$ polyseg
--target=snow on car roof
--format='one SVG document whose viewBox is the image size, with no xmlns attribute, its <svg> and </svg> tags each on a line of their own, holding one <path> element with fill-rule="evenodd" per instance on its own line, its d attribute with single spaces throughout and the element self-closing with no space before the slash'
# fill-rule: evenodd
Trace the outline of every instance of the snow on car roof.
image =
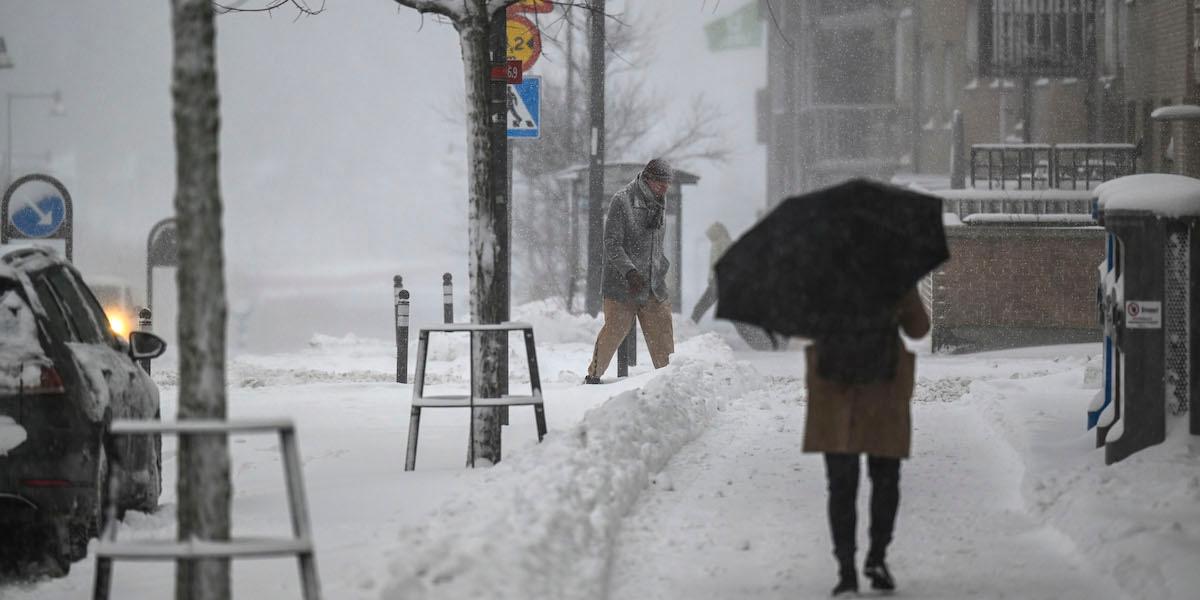
<svg viewBox="0 0 1200 600">
<path fill-rule="evenodd" d="M 1138 174 L 1119 178 L 1104 183 L 1097 187 L 1095 191 L 1100 209 L 1104 211 L 1119 210 L 1129 210 L 1148 211 L 1166 217 L 1200 216 L 1200 180 L 1185 176 L 1170 174 Z"/>
<path fill-rule="evenodd" d="M 51 247 L 36 245 L 32 246 L 26 245 L 6 245 L 0 247 L 0 261 L 14 269 L 21 270 L 35 270 L 46 267 L 62 260 Z"/>
</svg>

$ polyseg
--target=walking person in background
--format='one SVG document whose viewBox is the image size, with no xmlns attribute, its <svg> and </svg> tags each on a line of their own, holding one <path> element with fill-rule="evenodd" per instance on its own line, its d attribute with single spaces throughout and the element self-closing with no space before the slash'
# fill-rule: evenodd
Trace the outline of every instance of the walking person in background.
<svg viewBox="0 0 1200 600">
<path fill-rule="evenodd" d="M 906 350 L 896 327 L 816 340 L 806 351 L 807 414 L 803 447 L 804 452 L 824 452 L 828 484 L 828 514 L 840 577 L 832 595 L 858 592 L 856 565 L 856 504 L 860 470 L 859 454 L 867 454 L 868 475 L 871 482 L 869 545 L 863 572 L 876 590 L 892 590 L 896 587 L 885 561 L 887 548 L 892 538 L 899 500 L 900 459 L 909 457 L 911 441 L 910 403 L 914 384 L 915 356 Z M 929 332 L 931 322 L 915 288 L 904 296 L 896 309 L 896 321 L 908 337 L 921 338 Z"/>
<path fill-rule="evenodd" d="M 598 384 L 618 347 L 630 331 L 635 319 L 640 322 L 654 369 L 667 366 L 674 347 L 671 307 L 666 280 L 669 264 L 664 251 L 665 196 L 673 180 L 673 169 L 664 159 L 656 158 L 647 163 L 637 177 L 614 194 L 607 212 L 604 230 L 603 305 L 604 323 L 598 335 L 585 380 L 586 384 Z"/>
<path fill-rule="evenodd" d="M 720 221 L 714 221 L 705 232 L 711 244 L 710 255 L 710 269 L 714 267 L 716 263 L 732 243 L 732 239 L 726 227 Z M 691 319 L 694 323 L 698 323 L 717 300 L 717 294 L 715 282 L 715 271 L 710 270 L 708 285 L 697 302 L 691 314 Z"/>
</svg>

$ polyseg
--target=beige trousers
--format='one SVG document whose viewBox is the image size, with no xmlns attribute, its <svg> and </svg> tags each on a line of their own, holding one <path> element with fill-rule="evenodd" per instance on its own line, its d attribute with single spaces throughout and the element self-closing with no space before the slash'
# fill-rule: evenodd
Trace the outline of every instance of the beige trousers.
<svg viewBox="0 0 1200 600">
<path fill-rule="evenodd" d="M 607 299 L 603 300 L 604 323 L 595 344 L 592 360 L 588 368 L 588 375 L 598 377 L 604 374 L 610 363 L 614 354 L 633 326 L 635 318 L 641 323 L 642 330 L 654 368 L 661 368 L 669 364 L 669 357 L 674 351 L 673 328 L 671 306 L 669 302 L 662 302 L 651 298 L 650 302 L 642 306 L 632 303 L 625 303 Z"/>
</svg>

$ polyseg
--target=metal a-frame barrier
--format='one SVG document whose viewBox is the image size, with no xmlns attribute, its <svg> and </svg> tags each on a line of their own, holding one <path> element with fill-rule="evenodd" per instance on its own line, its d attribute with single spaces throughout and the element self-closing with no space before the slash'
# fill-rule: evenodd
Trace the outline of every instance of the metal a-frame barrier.
<svg viewBox="0 0 1200 600">
<path fill-rule="evenodd" d="M 106 514 L 104 530 L 96 551 L 96 573 L 92 600 L 106 600 L 110 597 L 113 561 L 181 561 L 212 558 L 266 558 L 284 556 L 297 556 L 304 600 L 320 600 L 321 596 L 315 561 L 315 554 L 294 424 L 289 418 L 232 421 L 192 420 L 169 423 L 153 421 L 119 420 L 112 423 L 110 430 L 111 435 L 144 435 L 163 434 L 190 435 L 277 432 L 279 436 L 293 533 L 293 538 L 234 538 L 227 541 L 192 539 L 186 541 L 168 540 L 143 540 L 117 541 L 114 503 L 110 502 Z M 110 497 L 116 498 L 115 482 L 110 488 Z"/>
<path fill-rule="evenodd" d="M 415 367 L 416 373 L 414 382 L 405 466 L 406 472 L 415 469 L 421 408 L 468 408 L 473 418 L 475 407 L 533 406 L 539 442 L 545 437 L 546 431 L 544 408 L 532 325 L 518 322 L 495 324 L 448 324 L 436 327 L 421 329 Z M 525 342 L 530 379 L 531 395 L 505 395 L 495 398 L 476 397 L 474 376 L 475 368 L 474 358 L 479 334 L 486 332 L 522 331 Z M 471 379 L 469 393 L 464 395 L 424 396 L 425 373 L 430 332 L 467 332 L 470 336 L 470 365 Z M 473 423 L 469 428 L 468 463 L 474 467 Z"/>
</svg>

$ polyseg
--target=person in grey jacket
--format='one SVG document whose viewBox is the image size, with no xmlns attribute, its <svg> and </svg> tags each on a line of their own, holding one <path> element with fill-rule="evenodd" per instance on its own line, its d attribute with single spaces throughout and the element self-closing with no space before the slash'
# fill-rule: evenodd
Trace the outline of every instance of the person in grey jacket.
<svg viewBox="0 0 1200 600">
<path fill-rule="evenodd" d="M 659 368 L 666 366 L 674 349 L 672 314 L 666 276 L 670 264 L 664 252 L 665 195 L 673 180 L 673 170 L 665 160 L 656 157 L 648 163 L 634 180 L 627 184 L 612 197 L 607 213 L 604 232 L 603 308 L 604 323 L 596 341 L 592 359 L 584 383 L 599 383 L 618 347 L 632 327 L 635 318 L 640 322 L 653 366 Z"/>
</svg>

